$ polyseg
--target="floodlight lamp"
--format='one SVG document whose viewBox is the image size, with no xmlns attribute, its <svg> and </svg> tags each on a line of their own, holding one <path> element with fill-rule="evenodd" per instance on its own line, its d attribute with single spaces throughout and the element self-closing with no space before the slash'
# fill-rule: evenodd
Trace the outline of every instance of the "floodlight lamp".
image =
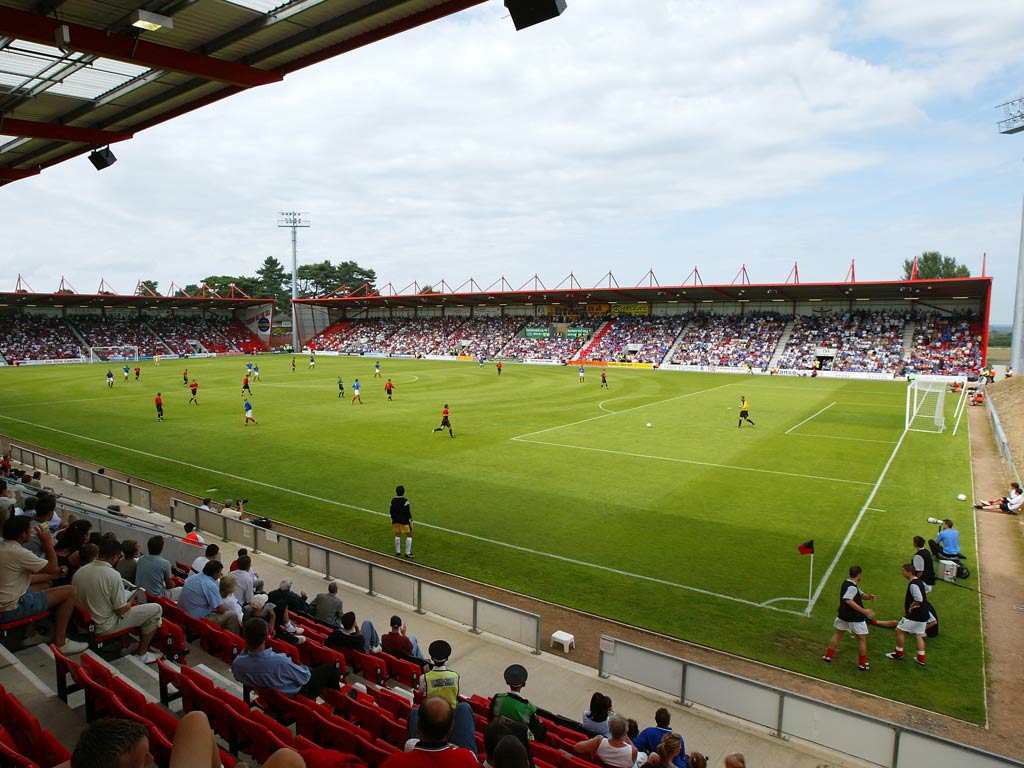
<svg viewBox="0 0 1024 768">
<path fill-rule="evenodd" d="M 130 16 L 131 25 L 137 28 L 149 31 L 155 31 L 162 28 L 169 29 L 173 29 L 173 20 L 169 17 L 139 9 L 132 12 Z"/>
</svg>

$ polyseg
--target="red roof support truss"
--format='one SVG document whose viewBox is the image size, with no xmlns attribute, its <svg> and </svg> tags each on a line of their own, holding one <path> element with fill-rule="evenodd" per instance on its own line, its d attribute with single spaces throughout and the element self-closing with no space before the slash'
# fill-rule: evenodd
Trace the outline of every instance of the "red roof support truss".
<svg viewBox="0 0 1024 768">
<path fill-rule="evenodd" d="M 282 81 L 282 73 L 258 69 L 253 67 L 147 41 L 138 36 L 119 34 L 7 7 L 0 7 L 0 34 L 45 45 L 53 46 L 58 28 L 67 27 L 67 48 L 71 50 L 138 65 L 246 87 L 251 87 Z"/>
</svg>

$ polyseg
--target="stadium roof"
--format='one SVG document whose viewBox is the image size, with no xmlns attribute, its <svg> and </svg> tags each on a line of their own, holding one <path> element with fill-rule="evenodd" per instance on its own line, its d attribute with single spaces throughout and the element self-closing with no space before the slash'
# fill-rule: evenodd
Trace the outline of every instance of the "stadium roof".
<svg viewBox="0 0 1024 768">
<path fill-rule="evenodd" d="M 583 288 L 571 275 L 553 288 L 547 288 L 537 276 L 516 290 L 504 278 L 482 291 L 473 279 L 452 291 L 442 282 L 442 291 L 435 290 L 424 293 L 414 284 L 412 293 L 407 288 L 395 291 L 391 285 L 373 291 L 364 286 L 347 294 L 317 299 L 299 299 L 297 303 L 318 304 L 343 308 L 456 306 L 460 305 L 485 306 L 516 304 L 655 303 L 770 302 L 861 301 L 905 299 L 909 302 L 936 300 L 961 300 L 983 306 L 988 306 L 992 282 L 990 277 L 857 282 L 813 283 L 792 282 L 755 284 L 743 280 L 726 285 L 705 285 L 696 277 L 692 283 L 673 286 L 656 285 L 650 272 L 646 284 L 630 287 L 619 287 L 609 272 L 598 286 Z"/>
<path fill-rule="evenodd" d="M 114 307 L 139 307 L 151 309 L 180 308 L 196 308 L 200 307 L 223 309 L 263 305 L 275 302 L 273 298 L 250 297 L 232 286 L 226 296 L 222 296 L 204 284 L 197 294 L 189 294 L 172 285 L 171 295 L 161 296 L 154 293 L 140 281 L 134 294 L 118 294 L 102 279 L 96 294 L 81 294 L 70 287 L 66 280 L 62 280 L 60 288 L 54 293 L 35 293 L 20 277 L 14 292 L 0 292 L 0 309 L 83 307 L 95 309 Z"/>
<path fill-rule="evenodd" d="M 0 137 L 0 186 L 39 173 L 43 168 L 132 137 L 135 133 L 253 87 L 280 81 L 286 74 L 485 2 L 479 0 L 113 0 L 0 0 Z"/>
</svg>

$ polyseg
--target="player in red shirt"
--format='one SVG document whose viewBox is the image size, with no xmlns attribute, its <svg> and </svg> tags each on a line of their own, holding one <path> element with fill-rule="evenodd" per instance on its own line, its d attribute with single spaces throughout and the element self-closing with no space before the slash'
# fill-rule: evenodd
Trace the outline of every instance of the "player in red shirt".
<svg viewBox="0 0 1024 768">
<path fill-rule="evenodd" d="M 454 438 L 454 436 L 449 418 L 449 408 L 447 402 L 443 407 L 441 424 L 438 428 L 434 428 L 431 432 L 442 432 L 446 429 L 448 430 L 451 437 Z"/>
<path fill-rule="evenodd" d="M 187 368 L 183 371 L 183 378 L 184 386 L 188 387 L 189 381 L 188 371 Z"/>
<path fill-rule="evenodd" d="M 158 421 L 163 421 L 164 416 L 163 411 L 163 402 L 160 391 L 158 392 L 154 400 Z"/>
<path fill-rule="evenodd" d="M 387 395 L 387 400 L 392 402 L 392 396 L 395 386 L 389 377 L 385 385 L 385 391 Z"/>
<path fill-rule="evenodd" d="M 247 391 L 251 396 L 251 390 L 249 380 L 249 376 L 245 375 L 243 379 L 242 388 L 241 394 L 244 395 Z"/>
<path fill-rule="evenodd" d="M 198 405 L 197 395 L 198 383 L 193 379 L 190 385 L 191 395 L 189 403 L 194 403 Z"/>
<path fill-rule="evenodd" d="M 502 372 L 502 362 L 498 361 L 496 364 L 497 375 L 500 377 Z"/>
<path fill-rule="evenodd" d="M 134 367 L 135 380 L 138 381 L 140 378 L 141 370 L 139 366 Z"/>
</svg>

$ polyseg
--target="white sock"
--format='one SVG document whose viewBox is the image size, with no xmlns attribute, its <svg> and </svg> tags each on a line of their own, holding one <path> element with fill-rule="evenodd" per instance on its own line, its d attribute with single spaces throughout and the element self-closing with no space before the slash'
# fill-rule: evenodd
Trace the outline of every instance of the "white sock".
<svg viewBox="0 0 1024 768">
<path fill-rule="evenodd" d="M 395 546 L 396 554 L 401 554 L 401 537 L 396 535 L 395 540 Z"/>
<path fill-rule="evenodd" d="M 412 550 L 412 538 L 410 535 L 406 540 L 406 555 L 411 554 Z"/>
</svg>

